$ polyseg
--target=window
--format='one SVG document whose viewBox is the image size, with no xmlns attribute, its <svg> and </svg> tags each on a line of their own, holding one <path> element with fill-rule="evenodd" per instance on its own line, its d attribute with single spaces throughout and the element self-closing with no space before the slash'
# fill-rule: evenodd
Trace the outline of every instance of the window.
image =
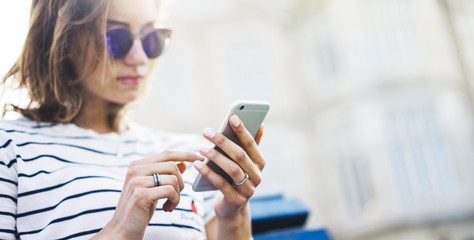
<svg viewBox="0 0 474 240">
<path fill-rule="evenodd" d="M 389 138 L 391 162 L 400 202 L 404 206 L 410 207 L 417 206 L 425 206 L 445 201 L 452 198 L 457 192 L 453 164 L 441 135 L 440 130 L 431 107 L 423 107 L 419 108 L 408 108 L 387 114 L 387 127 Z"/>
</svg>

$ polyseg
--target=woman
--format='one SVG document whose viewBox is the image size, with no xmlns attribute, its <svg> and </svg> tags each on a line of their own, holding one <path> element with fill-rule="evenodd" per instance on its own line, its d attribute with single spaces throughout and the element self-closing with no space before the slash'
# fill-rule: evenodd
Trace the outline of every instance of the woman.
<svg viewBox="0 0 474 240">
<path fill-rule="evenodd" d="M 170 30 L 154 28 L 160 8 L 160 2 L 156 0 L 33 0 L 30 27 L 22 54 L 2 82 L 12 78 L 18 81 L 19 88 L 27 88 L 31 101 L 28 106 L 14 108 L 24 116 L 16 120 L 0 120 L 0 239 L 73 239 L 77 238 L 138 239 L 146 238 L 173 239 L 249 239 L 251 234 L 248 200 L 261 180 L 260 175 L 265 162 L 257 147 L 263 128 L 253 140 L 237 117 L 232 117 L 230 121 L 235 132 L 244 144 L 244 150 L 234 144 L 213 129 L 206 128 L 203 133 L 204 137 L 224 150 L 233 161 L 214 150 L 201 147 L 199 137 L 161 132 L 153 132 L 124 120 L 124 111 L 128 105 L 139 97 L 154 60 L 159 56 L 169 38 Z M 203 194 L 193 192 L 190 186 L 198 172 L 210 180 L 220 191 Z M 205 156 L 214 161 L 238 183 L 248 175 L 248 179 L 241 187 L 228 182 L 201 163 Z M 192 152 L 199 148 L 200 155 Z"/>
</svg>

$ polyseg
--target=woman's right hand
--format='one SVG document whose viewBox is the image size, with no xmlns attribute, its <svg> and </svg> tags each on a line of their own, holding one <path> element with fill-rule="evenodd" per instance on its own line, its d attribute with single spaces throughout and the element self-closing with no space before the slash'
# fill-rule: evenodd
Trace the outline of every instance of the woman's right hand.
<svg viewBox="0 0 474 240">
<path fill-rule="evenodd" d="M 163 206 L 164 211 L 171 212 L 178 204 L 180 200 L 180 193 L 184 187 L 182 175 L 187 166 L 181 162 L 192 162 L 198 159 L 204 161 L 203 157 L 191 152 L 187 152 L 166 150 L 160 153 L 133 162 L 129 165 L 118 204 L 114 214 L 111 220 L 103 230 L 94 237 L 99 238 L 113 236 L 114 239 L 142 239 L 146 228 L 155 211 L 156 206 L 158 199 L 167 199 Z M 160 185 L 155 187 L 155 181 L 153 176 L 156 172 L 159 176 Z"/>
</svg>

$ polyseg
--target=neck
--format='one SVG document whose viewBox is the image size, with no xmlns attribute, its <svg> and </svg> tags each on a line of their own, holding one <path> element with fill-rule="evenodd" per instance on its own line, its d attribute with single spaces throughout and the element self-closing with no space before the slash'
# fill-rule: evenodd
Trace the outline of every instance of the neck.
<svg viewBox="0 0 474 240">
<path fill-rule="evenodd" d="M 85 101 L 80 113 L 73 123 L 82 128 L 90 129 L 100 134 L 113 132 L 118 133 L 124 132 L 127 128 L 125 124 L 121 121 L 115 126 L 110 122 L 109 117 L 111 107 L 111 103 L 104 101 Z"/>
</svg>

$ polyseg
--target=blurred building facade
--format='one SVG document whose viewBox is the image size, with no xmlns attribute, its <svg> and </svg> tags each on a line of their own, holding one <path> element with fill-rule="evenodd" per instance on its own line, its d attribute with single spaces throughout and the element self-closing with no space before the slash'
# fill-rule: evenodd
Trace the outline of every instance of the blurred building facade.
<svg viewBox="0 0 474 240">
<path fill-rule="evenodd" d="M 218 127 L 230 103 L 236 99 L 263 99 L 272 102 L 272 109 L 266 121 L 266 132 L 261 146 L 268 162 L 259 194 L 280 192 L 300 198 L 311 210 L 310 227 L 325 226 L 339 239 L 474 239 L 474 156 L 473 101 L 472 90 L 474 71 L 474 2 L 466 0 L 331 0 L 191 1 L 171 1 L 170 10 L 174 31 L 172 44 L 159 64 L 145 104 L 136 113 L 135 118 L 145 124 L 172 130 L 198 133 L 205 126 Z"/>
<path fill-rule="evenodd" d="M 472 47 L 467 43 L 473 40 L 474 23 L 472 19 L 473 1 L 390 0 L 382 1 L 325 1 L 323 6 L 313 19 L 306 21 L 307 28 L 302 30 L 306 36 L 301 39 L 302 52 L 308 53 L 303 63 L 308 63 L 308 88 L 313 90 L 311 102 L 314 116 L 314 140 L 321 166 L 320 176 L 325 180 L 315 191 L 325 190 L 320 203 L 334 228 L 341 237 L 359 239 L 474 239 L 473 169 L 472 66 Z"/>
</svg>

